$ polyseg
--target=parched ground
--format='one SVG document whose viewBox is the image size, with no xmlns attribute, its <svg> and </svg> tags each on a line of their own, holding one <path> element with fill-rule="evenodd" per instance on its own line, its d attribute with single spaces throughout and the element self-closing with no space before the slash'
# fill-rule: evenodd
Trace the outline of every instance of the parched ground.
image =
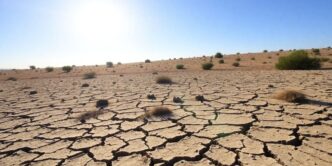
<svg viewBox="0 0 332 166">
<path fill-rule="evenodd" d="M 149 73 L 114 75 L 98 75 L 96 79 L 84 80 L 80 77 L 29 79 L 20 79 L 16 81 L 0 81 L 0 165 L 75 165 L 131 165 L 173 165 L 180 166 L 187 165 L 308 165 L 331 166 L 332 162 L 332 76 L 331 70 L 309 71 L 195 71 L 173 72 L 155 74 Z M 306 104 L 295 104 L 272 99 L 271 96 L 275 91 L 289 88 L 300 90 L 309 96 L 310 102 Z M 146 120 L 141 118 L 147 110 L 160 106 L 170 107 L 174 115 L 166 119 L 153 118 Z M 84 123 L 77 118 L 84 113 L 97 111 L 96 101 L 100 99 L 105 99 L 109 101 L 109 105 L 95 118 L 87 119 Z M 168 75 L 176 83 L 169 85 L 156 84 L 154 80 L 159 75 Z M 206 101 L 202 102 L 194 100 L 197 95 L 203 95 Z M 179 97 L 185 102 L 181 103 L 173 103 L 173 97 Z M 148 94 L 153 94 L 157 96 L 155 100 L 146 99 Z M 81 87 L 86 82 L 90 87 Z"/>
</svg>

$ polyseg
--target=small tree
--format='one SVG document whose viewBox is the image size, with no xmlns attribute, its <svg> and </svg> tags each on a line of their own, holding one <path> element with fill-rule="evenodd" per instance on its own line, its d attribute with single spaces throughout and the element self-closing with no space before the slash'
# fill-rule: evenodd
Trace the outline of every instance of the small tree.
<svg viewBox="0 0 332 166">
<path fill-rule="evenodd" d="M 269 51 L 267 50 L 263 50 L 264 53 L 267 53 Z"/>
<path fill-rule="evenodd" d="M 202 69 L 205 70 L 211 70 L 214 65 L 212 65 L 214 64 L 209 62 L 207 63 L 202 64 Z"/>
<path fill-rule="evenodd" d="M 51 72 L 55 69 L 52 67 L 47 67 L 44 69 L 48 72 Z"/>
<path fill-rule="evenodd" d="M 148 58 L 147 60 L 146 58 L 145 63 L 151 63 L 151 62 Z"/>
<path fill-rule="evenodd" d="M 67 73 L 71 71 L 73 68 L 70 66 L 64 66 L 63 65 L 62 70 Z"/>
<path fill-rule="evenodd" d="M 223 58 L 222 60 L 221 58 L 218 62 L 220 63 L 218 64 L 223 64 L 224 62 Z"/>
<path fill-rule="evenodd" d="M 106 66 L 109 68 L 113 67 L 113 62 L 108 62 L 107 61 Z"/>
<path fill-rule="evenodd" d="M 218 51 L 215 55 L 215 58 L 223 58 L 223 54 L 222 54 L 219 52 Z"/>
<path fill-rule="evenodd" d="M 309 57 L 307 52 L 303 50 L 297 50 L 299 51 L 294 51 L 289 54 L 288 56 L 280 57 L 277 64 L 276 63 L 276 68 L 282 70 L 303 70 L 318 69 L 321 67 L 320 60 L 321 59 L 315 58 L 311 58 Z"/>
<path fill-rule="evenodd" d="M 37 68 L 33 65 L 31 65 L 30 68 L 31 70 L 35 70 Z"/>
</svg>

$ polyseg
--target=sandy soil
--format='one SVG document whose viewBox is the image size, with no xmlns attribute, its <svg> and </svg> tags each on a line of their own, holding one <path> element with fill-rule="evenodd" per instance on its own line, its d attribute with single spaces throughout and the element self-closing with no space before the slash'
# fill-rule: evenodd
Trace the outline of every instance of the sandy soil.
<svg viewBox="0 0 332 166">
<path fill-rule="evenodd" d="M 186 70 L 176 71 L 174 65 L 179 61 L 154 62 L 150 64 L 145 64 L 142 72 L 134 72 L 130 69 L 125 70 L 123 75 L 118 74 L 123 65 L 114 68 L 92 67 L 83 71 L 99 68 L 97 78 L 86 80 L 81 78 L 79 67 L 75 77 L 75 72 L 66 75 L 59 71 L 41 74 L 45 71 L 17 71 L 33 73 L 29 76 L 17 75 L 18 81 L 0 81 L 0 165 L 111 165 L 174 165 L 178 166 L 201 165 L 312 165 L 328 166 L 332 164 L 332 70 L 298 71 L 257 70 L 244 71 L 243 69 L 202 71 L 194 65 L 203 59 L 194 59 Z M 272 99 L 272 93 L 285 89 L 297 89 L 308 95 L 309 103 L 297 104 Z M 161 106 L 168 107 L 174 114 L 168 117 L 141 119 L 147 110 Z M 155 78 L 161 75 L 169 76 L 175 82 L 170 85 L 155 84 Z M 82 121 L 78 118 L 86 112 L 103 111 L 94 117 Z M 96 102 L 101 99 L 108 100 L 109 106 L 100 111 L 96 106 Z M 164 64 L 160 67 L 171 71 L 154 74 L 150 72 L 159 64 Z M 173 97 L 180 97 L 184 103 L 173 103 Z M 201 102 L 194 99 L 199 95 L 203 95 L 206 100 Z M 106 70 L 116 70 L 116 74 L 102 74 Z M 154 94 L 156 98 L 152 100 L 147 98 L 147 94 Z M 252 63 L 243 59 L 243 64 Z M 217 69 L 223 67 L 216 63 Z M 30 77 L 39 77 L 34 79 L 24 79 Z M 88 83 L 88 87 L 81 86 Z"/>
</svg>

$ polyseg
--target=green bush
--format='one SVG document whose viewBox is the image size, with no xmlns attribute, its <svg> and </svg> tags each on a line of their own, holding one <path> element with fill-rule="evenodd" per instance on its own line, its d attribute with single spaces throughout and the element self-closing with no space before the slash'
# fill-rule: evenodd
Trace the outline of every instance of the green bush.
<svg viewBox="0 0 332 166">
<path fill-rule="evenodd" d="M 35 70 L 37 68 L 35 66 L 31 65 L 30 68 L 31 70 Z"/>
<path fill-rule="evenodd" d="M 267 50 L 263 50 L 264 53 L 267 53 L 269 51 Z"/>
<path fill-rule="evenodd" d="M 297 50 L 299 51 L 294 51 L 289 54 L 288 56 L 280 57 L 276 65 L 276 68 L 282 70 L 303 70 L 318 69 L 321 67 L 320 60 L 317 58 L 313 58 L 309 57 L 307 52 L 303 50 Z"/>
<path fill-rule="evenodd" d="M 85 73 L 83 76 L 84 79 L 92 79 L 96 77 L 96 73 L 94 72 L 87 72 L 89 73 Z"/>
<path fill-rule="evenodd" d="M 63 65 L 62 70 L 67 73 L 71 71 L 73 68 L 70 66 L 64 66 Z"/>
<path fill-rule="evenodd" d="M 215 55 L 215 58 L 223 58 L 223 55 L 219 52 L 218 51 Z"/>
<path fill-rule="evenodd" d="M 202 64 L 202 68 L 205 70 L 211 70 L 214 65 L 212 64 L 214 63 L 209 62 L 207 63 Z"/>
<path fill-rule="evenodd" d="M 51 72 L 55 69 L 52 67 L 47 67 L 44 69 L 48 72 Z"/>
<path fill-rule="evenodd" d="M 107 61 L 106 66 L 109 68 L 113 67 L 113 62 L 108 62 Z"/>
<path fill-rule="evenodd" d="M 220 63 L 218 64 L 223 64 L 224 62 L 223 58 L 222 60 L 221 58 L 218 62 Z"/>
<path fill-rule="evenodd" d="M 239 62 L 235 62 L 231 65 L 235 67 L 239 67 L 240 66 Z"/>
<path fill-rule="evenodd" d="M 176 67 L 176 69 L 184 69 L 184 65 L 182 64 L 177 64 Z"/>
</svg>

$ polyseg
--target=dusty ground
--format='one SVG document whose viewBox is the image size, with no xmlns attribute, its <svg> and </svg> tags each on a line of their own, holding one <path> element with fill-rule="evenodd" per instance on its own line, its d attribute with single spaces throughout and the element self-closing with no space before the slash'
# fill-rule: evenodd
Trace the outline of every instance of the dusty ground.
<svg viewBox="0 0 332 166">
<path fill-rule="evenodd" d="M 306 71 L 278 71 L 272 70 L 258 71 L 192 71 L 186 70 L 179 72 L 160 73 L 156 76 L 150 73 L 115 75 L 98 75 L 96 79 L 84 80 L 80 77 L 21 79 L 17 81 L 0 81 L 0 165 L 101 165 L 205 165 L 318 165 L 322 166 L 332 165 L 332 70 Z M 271 95 L 278 90 L 287 88 L 298 89 L 309 95 L 310 104 L 295 104 L 271 99 Z M 165 106 L 173 110 L 174 116 L 164 120 L 157 118 L 146 120 L 139 118 L 145 111 L 157 106 Z M 95 104 L 98 99 L 107 99 L 110 104 L 99 117 L 88 119 L 84 124 L 76 118 L 84 113 L 97 110 Z M 168 75 L 177 83 L 170 85 L 157 85 L 154 80 L 158 75 Z M 173 96 L 182 98 L 185 103 L 179 104 L 173 102 Z M 203 95 L 207 101 L 201 102 L 195 100 L 196 95 Z M 147 99 L 147 94 L 155 94 L 156 100 Z M 88 83 L 90 87 L 81 87 L 83 83 Z M 36 90 L 36 94 L 29 93 Z"/>
</svg>

